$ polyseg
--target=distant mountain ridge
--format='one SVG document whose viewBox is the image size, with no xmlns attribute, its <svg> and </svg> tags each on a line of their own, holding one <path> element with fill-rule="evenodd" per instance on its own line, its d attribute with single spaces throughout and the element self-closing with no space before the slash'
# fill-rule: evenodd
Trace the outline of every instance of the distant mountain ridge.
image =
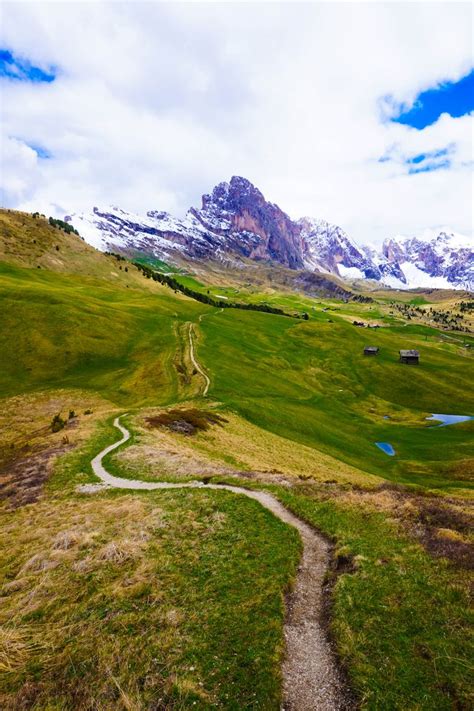
<svg viewBox="0 0 474 711">
<path fill-rule="evenodd" d="M 89 243 L 104 251 L 124 251 L 130 254 L 144 253 L 171 262 L 179 255 L 193 259 L 210 259 L 238 262 L 245 258 L 276 263 L 289 268 L 329 273 L 348 279 L 371 279 L 395 288 L 413 288 L 418 287 L 474 289 L 474 245 L 468 238 L 446 231 L 421 237 L 398 237 L 387 239 L 379 252 L 367 246 L 358 246 L 339 226 L 309 216 L 294 221 L 277 205 L 266 200 L 261 192 L 247 179 L 235 175 L 229 182 L 219 183 L 210 194 L 203 195 L 201 209 L 191 207 L 182 220 L 161 211 L 150 211 L 144 216 L 126 212 L 117 207 L 101 210 L 95 206 L 90 214 L 73 214 L 66 217 Z"/>
</svg>

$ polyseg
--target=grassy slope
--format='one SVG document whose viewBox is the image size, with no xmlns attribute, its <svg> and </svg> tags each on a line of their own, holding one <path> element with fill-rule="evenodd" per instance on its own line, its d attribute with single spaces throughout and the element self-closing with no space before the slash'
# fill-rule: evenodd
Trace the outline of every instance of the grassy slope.
<svg viewBox="0 0 474 711">
<path fill-rule="evenodd" d="M 64 386 L 88 388 L 109 397 L 118 403 L 173 400 L 176 394 L 176 384 L 171 362 L 175 352 L 176 341 L 174 330 L 180 321 L 194 319 L 206 308 L 193 302 L 170 294 L 163 287 L 150 291 L 143 288 L 120 288 L 98 278 L 39 271 L 0 264 L 0 296 L 3 304 L 0 334 L 0 391 L 4 396 L 41 388 Z"/>
<path fill-rule="evenodd" d="M 283 436 L 317 448 L 361 469 L 398 481 L 439 488 L 464 488 L 469 485 L 465 477 L 456 478 L 456 462 L 464 461 L 467 470 L 474 454 L 472 442 L 473 423 L 452 427 L 432 429 L 424 419 L 432 412 L 474 414 L 474 397 L 470 386 L 474 377 L 474 360 L 456 345 L 441 344 L 434 339 L 434 330 L 423 326 L 389 327 L 370 332 L 357 328 L 338 314 L 330 313 L 333 323 L 328 322 L 326 313 L 317 314 L 307 323 L 267 315 L 225 311 L 202 321 L 201 329 L 204 334 L 199 352 L 212 377 L 211 393 L 252 422 Z M 398 350 L 404 347 L 418 347 L 422 353 L 420 367 L 404 366 L 398 362 Z M 398 456 L 390 459 L 373 445 L 375 441 L 387 441 L 393 444 Z M 377 358 L 364 357 L 362 351 L 369 340 L 382 348 Z M 448 469 L 446 462 L 452 462 L 452 474 Z"/>
<path fill-rule="evenodd" d="M 434 560 L 418 545 L 383 510 L 377 511 L 333 501 L 321 501 L 317 495 L 300 494 L 281 489 L 277 494 L 284 503 L 297 514 L 335 539 L 338 545 L 337 555 L 344 560 L 348 555 L 353 557 L 356 573 L 341 576 L 336 583 L 331 628 L 354 685 L 366 709 L 432 710 L 469 709 L 474 700 L 473 689 L 468 678 L 474 651 L 474 639 L 470 632 L 474 620 L 470 610 L 470 596 L 465 571 L 455 571 L 443 560 Z"/>
<path fill-rule="evenodd" d="M 253 502 L 217 492 L 183 492 L 155 495 L 113 495 L 95 500 L 48 501 L 19 511 L 3 525 L 0 566 L 3 589 L 0 641 L 0 672 L 0 699 L 2 709 L 59 709 L 140 709 L 149 708 L 206 709 L 210 707 L 227 709 L 274 708 L 278 707 L 282 642 L 283 604 L 281 591 L 287 586 L 298 562 L 299 542 L 296 533 Z"/>
<path fill-rule="evenodd" d="M 237 413 L 222 439 L 196 442 L 196 449 L 208 456 L 216 449 L 219 460 L 247 468 L 278 469 L 265 447 L 282 452 L 283 470 L 298 477 L 308 466 L 311 449 L 302 448 L 301 459 L 292 457 L 286 441 L 308 445 L 377 475 L 439 488 L 464 486 L 472 425 L 424 431 L 424 416 L 432 411 L 473 411 L 468 389 L 472 362 L 457 344 L 440 344 L 437 331 L 419 326 L 406 327 L 382 307 L 321 302 L 307 324 L 264 314 L 209 309 L 159 286 L 80 243 L 70 261 L 56 262 L 56 239 L 77 239 L 34 225 L 48 234 L 42 255 L 7 254 L 1 271 L 0 388 L 1 397 L 25 392 L 26 409 L 35 398 L 56 398 L 55 387 L 81 388 L 81 396 L 65 394 L 61 402 L 86 402 L 88 390 L 106 417 L 117 407 L 165 404 L 184 396 L 173 364 L 180 340 L 178 325 L 209 313 L 200 323 L 198 354 L 213 379 L 211 394 Z M 36 709 L 87 708 L 86 687 L 105 708 L 141 708 L 150 693 L 186 709 L 193 700 L 203 709 L 215 698 L 222 708 L 257 708 L 249 688 L 262 700 L 260 708 L 277 708 L 281 635 L 281 591 L 294 572 L 296 545 L 293 533 L 267 516 L 254 522 L 256 508 L 210 492 L 185 495 L 103 495 L 92 503 L 76 495 L 74 484 L 92 480 L 89 457 L 116 437 L 108 418 L 92 438 L 89 430 L 77 439 L 83 446 L 62 458 L 42 503 L 2 516 L 8 543 L 2 568 L 7 581 L 4 650 L 13 650 L 14 669 L 2 686 L 6 705 L 21 697 L 39 700 Z M 350 554 L 363 557 L 355 574 L 342 576 L 335 590 L 334 629 L 338 646 L 365 707 L 403 709 L 468 708 L 469 683 L 464 674 L 468 651 L 463 640 L 467 623 L 463 589 L 467 581 L 440 561 L 434 561 L 381 514 L 343 501 L 332 505 L 299 490 L 279 493 L 295 510 L 331 536 Z M 135 518 L 147 525 L 154 506 L 168 512 L 169 544 L 177 540 L 172 559 L 160 545 L 161 531 L 139 542 Z M 404 368 L 395 362 L 398 348 L 413 344 L 421 347 L 423 360 L 419 370 Z M 349 325 L 353 316 L 369 317 L 382 318 L 392 327 L 368 334 Z M 287 294 L 266 291 L 264 298 L 309 311 L 314 302 Z M 384 347 L 378 359 L 365 359 L 359 354 L 369 335 Z M 377 439 L 391 441 L 400 452 L 398 460 L 388 459 L 371 444 Z M 316 466 L 329 467 L 323 476 L 339 481 L 334 459 L 323 457 Z M 262 625 L 254 635 L 255 655 L 247 656 L 249 622 Z M 270 432 L 243 457 L 246 436 L 258 441 L 259 426 Z M 27 218 L 9 214 L 9 229 L 21 234 Z M 211 531 L 216 512 L 227 515 L 216 535 Z M 72 530 L 79 540 L 62 549 L 65 532 Z M 11 400 L 5 427 L 15 429 Z M 120 538 L 119 552 L 107 549 L 114 535 Z M 187 620 L 195 604 L 202 614 L 198 621 Z M 217 589 L 206 586 L 221 571 Z M 251 580 L 249 599 L 240 583 Z M 152 658 L 150 650 L 158 639 L 162 643 Z M 340 481 L 351 482 L 349 465 Z M 208 632 L 203 636 L 200 620 L 206 618 Z M 23 602 L 30 594 L 33 616 Z M 49 418 L 52 405 L 38 410 Z M 38 259 L 50 269 L 36 269 Z M 84 559 L 84 573 L 74 567 Z M 23 567 L 36 552 L 40 558 Z M 144 659 L 143 670 L 133 659 Z M 455 462 L 448 471 L 443 461 Z M 193 660 L 205 659 L 204 668 Z"/>
</svg>

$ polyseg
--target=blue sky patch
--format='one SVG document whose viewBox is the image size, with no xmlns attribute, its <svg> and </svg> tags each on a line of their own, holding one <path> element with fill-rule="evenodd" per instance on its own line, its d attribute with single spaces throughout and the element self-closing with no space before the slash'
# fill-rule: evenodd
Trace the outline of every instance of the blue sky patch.
<svg viewBox="0 0 474 711">
<path fill-rule="evenodd" d="M 449 144 L 446 147 L 431 151 L 410 156 L 404 156 L 400 151 L 396 145 L 391 147 L 385 154 L 378 159 L 379 163 L 391 162 L 406 168 L 408 175 L 420 173 L 431 172 L 437 170 L 450 168 L 452 163 L 451 158 L 455 152 L 456 148 L 455 144 Z"/>
<path fill-rule="evenodd" d="M 38 145 L 39 144 L 26 143 L 31 149 L 35 151 L 40 159 L 49 159 L 53 156 L 52 155 L 47 149 L 42 146 Z"/>
<path fill-rule="evenodd" d="M 444 148 L 410 157 L 405 161 L 408 166 L 408 174 L 414 174 L 434 171 L 448 169 L 451 167 L 451 157 L 455 151 L 455 144 L 450 144 Z"/>
<path fill-rule="evenodd" d="M 445 148 L 434 151 L 416 155 L 409 158 L 405 161 L 409 164 L 418 164 L 427 161 L 436 162 L 437 159 L 445 159 L 448 155 L 453 154 L 454 146 L 450 145 Z"/>
<path fill-rule="evenodd" d="M 13 80 L 25 82 L 39 83 L 43 82 L 50 83 L 56 79 L 56 72 L 54 67 L 49 67 L 47 71 L 35 66 L 27 59 L 16 57 L 9 50 L 0 49 L 0 77 L 4 77 Z"/>
<path fill-rule="evenodd" d="M 411 166 L 408 171 L 409 175 L 420 173 L 431 172 L 443 169 L 447 169 L 451 167 L 451 162 L 449 159 L 445 159 L 437 162 L 427 162 L 416 165 Z"/>
<path fill-rule="evenodd" d="M 441 114 L 446 113 L 453 117 L 459 117 L 469 113 L 474 110 L 474 69 L 470 73 L 456 82 L 445 82 L 436 87 L 420 93 L 411 108 L 404 110 L 402 105 L 398 105 L 398 115 L 392 116 L 391 120 L 421 130 L 437 121 Z M 392 97 L 387 97 L 392 105 L 396 104 Z"/>
</svg>

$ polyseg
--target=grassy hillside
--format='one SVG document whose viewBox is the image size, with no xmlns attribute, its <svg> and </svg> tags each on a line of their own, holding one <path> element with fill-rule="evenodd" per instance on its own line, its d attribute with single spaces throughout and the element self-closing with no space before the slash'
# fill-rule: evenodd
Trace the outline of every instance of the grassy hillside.
<svg viewBox="0 0 474 711">
<path fill-rule="evenodd" d="M 343 301 L 292 291 L 290 283 L 276 284 L 271 269 L 254 267 L 248 278 L 214 270 L 178 276 L 194 288 L 242 301 L 265 302 L 290 312 L 309 313 L 308 322 L 254 311 L 211 308 L 144 277 L 130 262 L 98 253 L 75 236 L 22 213 L 4 211 L 0 213 L 0 490 L 0 534 L 5 542 L 0 563 L 0 706 L 7 709 L 129 709 L 164 708 L 279 709 L 284 595 L 295 573 L 300 546 L 294 532 L 251 501 L 215 491 L 78 493 L 77 486 L 95 482 L 89 460 L 117 437 L 111 421 L 120 412 L 133 433 L 131 443 L 106 459 L 107 468 L 121 476 L 144 479 L 238 481 L 242 486 L 267 488 L 335 543 L 330 625 L 336 648 L 361 708 L 427 711 L 470 708 L 468 595 L 473 539 L 469 496 L 472 491 L 474 422 L 439 428 L 424 419 L 433 412 L 474 415 L 472 336 L 442 330 L 393 306 L 396 293 L 379 292 L 373 302 Z M 455 295 L 400 296 L 400 301 L 451 309 Z M 202 377 L 193 365 L 188 342 L 192 323 L 196 356 L 211 380 L 208 399 L 202 398 Z M 410 368 L 397 362 L 400 348 L 419 348 L 421 364 Z M 397 456 L 387 457 L 374 442 L 391 442 Z M 61 414 L 65 427 L 54 433 L 50 425 L 55 414 Z M 379 345 L 378 357 L 363 357 L 363 346 Z M 377 329 L 355 327 L 354 320 L 381 326 Z M 182 421 L 195 428 L 183 435 Z"/>
<path fill-rule="evenodd" d="M 88 388 L 107 397 L 118 403 L 163 402 L 174 399 L 177 394 L 176 373 L 172 363 L 175 354 L 177 338 L 176 333 L 179 323 L 196 318 L 205 308 L 162 287 L 143 282 L 117 285 L 103 276 L 93 277 L 16 267 L 0 263 L 0 297 L 2 304 L 0 339 L 0 392 L 3 396 L 51 387 L 71 387 Z"/>
<path fill-rule="evenodd" d="M 439 487 L 466 487 L 466 476 L 472 469 L 474 422 L 436 429 L 425 418 L 434 412 L 468 414 L 474 413 L 474 400 L 471 386 L 474 376 L 474 362 L 468 351 L 457 344 L 438 343 L 435 330 L 419 326 L 388 326 L 372 332 L 358 328 L 331 311 L 331 324 L 322 310 L 308 322 L 298 322 L 271 316 L 226 311 L 202 321 L 203 340 L 200 352 L 212 378 L 212 394 L 252 422 L 291 439 L 319 449 L 360 468 L 395 480 Z M 412 367 L 399 364 L 398 353 L 399 348 L 418 348 L 421 353 L 421 365 Z M 388 457 L 373 444 L 380 441 L 393 443 L 397 457 Z M 363 346 L 373 343 L 381 348 L 380 354 L 374 358 L 363 356 Z M 460 461 L 465 461 L 465 472 L 457 479 L 455 468 Z"/>
<path fill-rule="evenodd" d="M 283 607 L 281 593 L 294 573 L 299 547 L 296 533 L 253 502 L 214 492 L 180 492 L 157 496 L 111 495 L 100 499 L 38 504 L 33 511 L 22 510 L 3 527 L 0 565 L 4 599 L 0 616 L 0 701 L 3 709 L 33 708 L 38 709 L 145 709 L 159 703 L 158 708 L 276 708 L 278 703 L 282 644 Z"/>
</svg>

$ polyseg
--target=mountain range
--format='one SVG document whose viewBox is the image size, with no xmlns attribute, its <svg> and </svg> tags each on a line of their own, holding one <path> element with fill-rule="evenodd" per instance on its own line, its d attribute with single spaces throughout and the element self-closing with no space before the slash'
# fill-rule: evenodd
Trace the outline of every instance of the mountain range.
<svg viewBox="0 0 474 711">
<path fill-rule="evenodd" d="M 344 279 L 371 279 L 391 287 L 402 289 L 421 287 L 438 288 L 474 289 L 474 243 L 468 238 L 450 231 L 427 232 L 421 236 L 393 237 L 384 241 L 381 250 L 356 244 L 342 228 L 325 220 L 308 217 L 293 220 L 277 205 L 266 200 L 262 193 L 247 179 L 235 175 L 229 182 L 219 183 L 210 194 L 203 195 L 200 209 L 191 207 L 182 220 L 162 211 L 150 211 L 143 215 L 132 214 L 114 206 L 103 210 L 95 206 L 90 213 L 72 214 L 63 218 L 77 228 L 86 241 L 103 251 L 115 251 L 130 255 L 145 254 L 172 263 L 182 258 L 201 260 L 216 260 L 237 265 L 242 264 L 244 258 L 277 264 L 292 269 L 333 274 Z"/>
</svg>

